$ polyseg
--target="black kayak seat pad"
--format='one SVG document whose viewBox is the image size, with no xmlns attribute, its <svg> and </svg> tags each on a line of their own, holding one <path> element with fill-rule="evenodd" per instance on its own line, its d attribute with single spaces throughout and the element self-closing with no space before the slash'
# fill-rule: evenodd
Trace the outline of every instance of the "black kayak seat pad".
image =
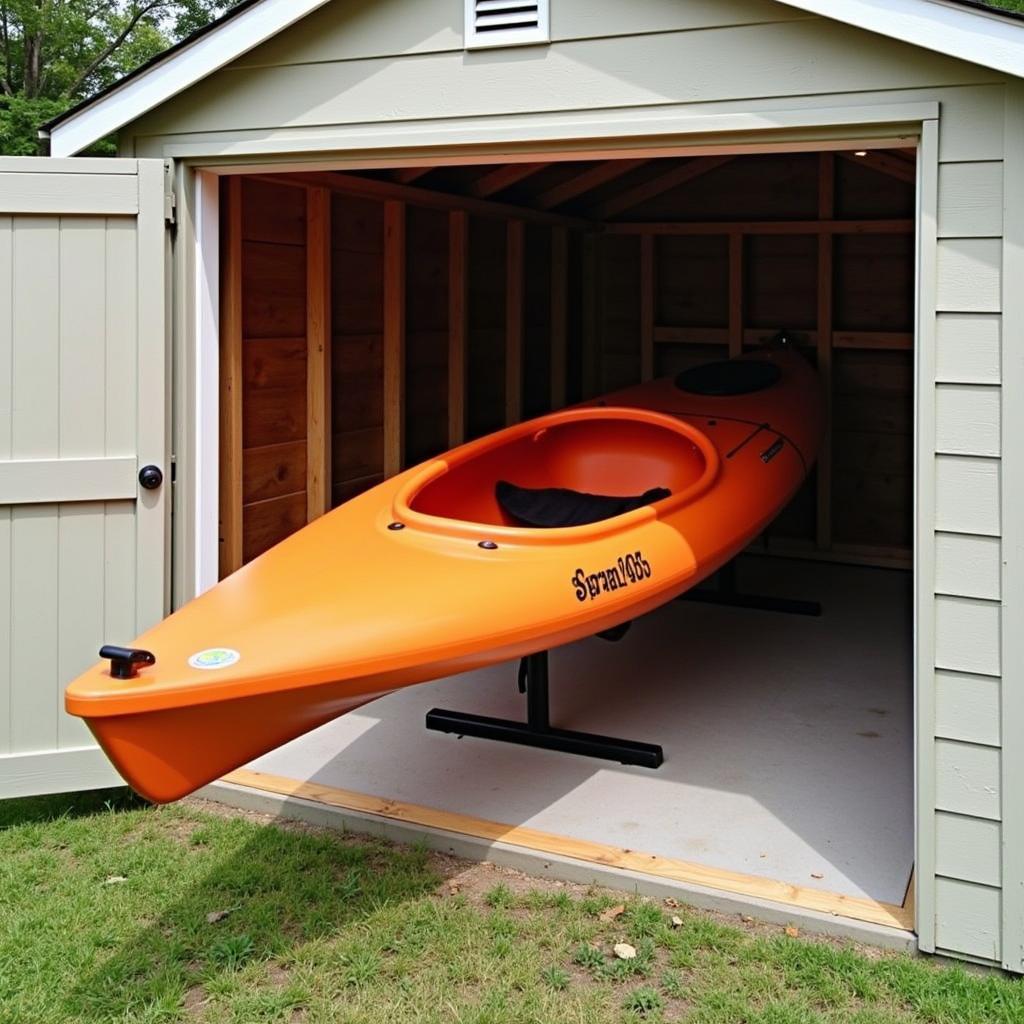
<svg viewBox="0 0 1024 1024">
<path fill-rule="evenodd" d="M 523 525 L 539 528 L 555 528 L 581 526 L 609 519 L 671 496 L 671 490 L 661 487 L 652 488 L 640 495 L 624 496 L 597 495 L 564 488 L 531 488 L 521 487 L 501 479 L 495 486 L 495 496 L 500 508 L 511 518 Z"/>
</svg>

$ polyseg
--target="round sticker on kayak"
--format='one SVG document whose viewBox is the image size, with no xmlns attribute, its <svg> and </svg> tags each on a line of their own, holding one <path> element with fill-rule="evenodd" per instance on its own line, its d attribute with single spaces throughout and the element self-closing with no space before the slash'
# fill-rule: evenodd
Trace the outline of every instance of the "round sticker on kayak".
<svg viewBox="0 0 1024 1024">
<path fill-rule="evenodd" d="M 192 668 L 204 670 L 214 670 L 226 668 L 240 661 L 240 652 L 227 648 L 212 648 L 198 652 L 190 657 L 188 663 Z"/>
</svg>

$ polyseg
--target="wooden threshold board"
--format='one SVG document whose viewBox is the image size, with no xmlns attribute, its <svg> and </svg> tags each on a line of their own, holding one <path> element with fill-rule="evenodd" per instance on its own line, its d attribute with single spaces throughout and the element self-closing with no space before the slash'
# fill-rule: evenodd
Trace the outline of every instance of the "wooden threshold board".
<svg viewBox="0 0 1024 1024">
<path fill-rule="evenodd" d="M 550 855 L 559 855 L 585 862 L 648 874 L 653 876 L 895 928 L 913 930 L 913 906 L 901 906 L 814 889 L 752 875 L 713 868 L 691 862 L 573 838 L 381 797 L 241 768 L 225 776 L 221 781 L 241 786 L 472 837 L 501 842 Z"/>
</svg>

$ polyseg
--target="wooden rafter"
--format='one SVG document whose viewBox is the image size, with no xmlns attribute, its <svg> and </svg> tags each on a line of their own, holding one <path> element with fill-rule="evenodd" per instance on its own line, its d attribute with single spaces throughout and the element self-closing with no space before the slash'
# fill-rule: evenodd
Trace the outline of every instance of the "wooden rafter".
<svg viewBox="0 0 1024 1024">
<path fill-rule="evenodd" d="M 429 167 L 414 167 L 398 168 L 392 172 L 392 177 L 395 182 L 401 184 L 410 184 L 429 173 L 435 168 Z"/>
<path fill-rule="evenodd" d="M 346 174 L 323 172 L 295 172 L 290 174 L 263 174 L 253 175 L 259 180 L 294 185 L 301 183 L 326 186 L 340 193 L 384 200 L 396 200 L 427 208 L 448 210 L 461 209 L 468 213 L 499 220 L 519 219 L 535 223 L 558 224 L 585 230 L 594 230 L 599 226 L 584 218 L 566 216 L 537 209 L 468 196 L 443 193 L 432 189 Z"/>
<path fill-rule="evenodd" d="M 611 160 L 598 164 L 533 198 L 530 204 L 541 210 L 548 210 L 581 196 L 649 162 L 647 159 L 626 159 L 622 160 Z"/>
<path fill-rule="evenodd" d="M 673 188 L 693 180 L 734 159 L 732 156 L 709 156 L 696 158 L 678 165 L 648 181 L 607 200 L 590 211 L 591 217 L 598 220 L 604 220 L 630 209 Z"/>
<path fill-rule="evenodd" d="M 514 163 L 499 167 L 487 172 L 472 182 L 469 188 L 469 193 L 478 198 L 486 198 L 504 190 L 549 166 L 547 163 Z"/>
<path fill-rule="evenodd" d="M 917 174 L 916 163 L 888 153 L 879 151 L 864 151 L 864 156 L 858 156 L 851 152 L 840 151 L 837 155 L 850 162 L 860 164 L 909 184 L 916 184 Z"/>
<path fill-rule="evenodd" d="M 621 222 L 604 225 L 603 232 L 607 234 L 704 235 L 728 235 L 732 233 L 766 235 L 862 234 L 870 235 L 889 234 L 910 234 L 915 230 L 914 219 L 822 220 L 792 221 L 706 222 Z"/>
</svg>

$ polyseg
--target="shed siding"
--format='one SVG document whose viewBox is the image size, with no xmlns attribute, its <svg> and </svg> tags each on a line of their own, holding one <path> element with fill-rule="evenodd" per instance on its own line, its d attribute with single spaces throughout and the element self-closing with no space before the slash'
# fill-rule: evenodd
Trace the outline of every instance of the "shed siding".
<svg viewBox="0 0 1024 1024">
<path fill-rule="evenodd" d="M 599 137 L 601 111 L 628 108 L 679 117 L 786 109 L 803 110 L 928 101 L 940 103 L 934 280 L 922 282 L 923 294 L 935 294 L 938 317 L 928 308 L 919 330 L 936 348 L 924 360 L 922 437 L 936 440 L 921 478 L 929 482 L 922 506 L 934 509 L 934 531 L 923 534 L 921 588 L 935 599 L 924 619 L 935 624 L 935 649 L 919 679 L 924 720 L 919 723 L 922 857 L 917 881 L 921 945 L 994 961 L 1001 959 L 1001 734 L 1001 606 L 1007 590 L 1002 547 L 1003 361 L 1004 193 L 1004 82 L 992 72 L 760 0 L 652 0 L 626 5 L 608 0 L 560 0 L 553 4 L 552 45 L 466 55 L 461 49 L 462 0 L 404 0 L 375 4 L 338 0 L 130 127 L 122 142 L 126 153 L 158 156 L 185 144 L 244 153 L 246 142 L 316 149 L 353 147 L 360 133 L 397 130 L 394 146 L 416 146 L 416 130 L 442 127 L 481 130 L 481 124 L 519 127 L 526 139 L 552 125 L 594 117 Z M 1016 335 L 1024 329 L 1017 309 Z"/>
</svg>

